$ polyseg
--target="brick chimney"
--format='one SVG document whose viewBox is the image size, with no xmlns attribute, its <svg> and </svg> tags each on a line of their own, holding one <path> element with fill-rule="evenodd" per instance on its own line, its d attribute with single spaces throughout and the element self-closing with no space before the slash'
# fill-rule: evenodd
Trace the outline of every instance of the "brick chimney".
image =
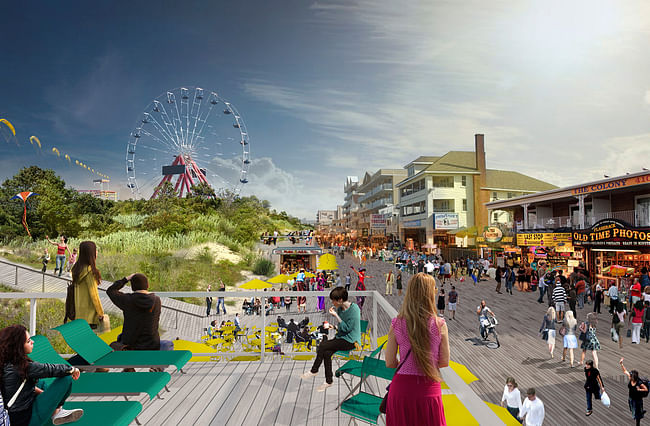
<svg viewBox="0 0 650 426">
<path fill-rule="evenodd" d="M 486 161 L 485 157 L 484 134 L 475 134 L 475 146 L 476 168 L 480 175 L 474 175 L 474 225 L 477 227 L 479 234 L 483 231 L 484 227 L 489 224 L 488 212 L 486 206 L 483 204 L 490 200 L 489 195 L 489 191 L 481 188 L 486 188 L 487 184 Z"/>
<path fill-rule="evenodd" d="M 485 158 L 484 135 L 482 134 L 475 134 L 475 149 L 476 163 L 476 167 L 479 172 L 481 176 L 481 183 L 483 187 L 486 182 L 486 162 Z"/>
</svg>

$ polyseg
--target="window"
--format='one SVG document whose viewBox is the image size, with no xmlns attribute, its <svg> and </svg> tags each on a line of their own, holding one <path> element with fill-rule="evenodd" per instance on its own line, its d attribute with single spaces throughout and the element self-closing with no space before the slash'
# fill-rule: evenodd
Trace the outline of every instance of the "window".
<svg viewBox="0 0 650 426">
<path fill-rule="evenodd" d="M 401 191 L 401 196 L 404 197 L 418 192 L 424 189 L 425 189 L 425 183 L 424 179 L 421 179 L 402 188 Z"/>
<path fill-rule="evenodd" d="M 467 185 L 467 176 L 463 175 L 462 177 L 461 175 L 461 185 L 464 187 L 468 186 Z"/>
<path fill-rule="evenodd" d="M 422 201 L 417 203 L 407 205 L 402 207 L 402 216 L 408 216 L 415 215 L 423 213 L 425 213 L 426 209 L 426 201 Z"/>
<path fill-rule="evenodd" d="M 413 176 L 415 173 L 415 167 L 413 166 L 409 166 L 407 170 L 408 177 Z"/>
<path fill-rule="evenodd" d="M 454 206 L 454 200 L 441 200 L 437 199 L 433 201 L 433 210 L 436 212 L 453 212 L 455 211 Z"/>
<path fill-rule="evenodd" d="M 498 200 L 498 197 L 497 192 L 492 192 L 492 200 L 490 201 Z"/>
<path fill-rule="evenodd" d="M 463 199 L 462 202 L 462 211 L 467 211 L 467 199 Z"/>
<path fill-rule="evenodd" d="M 641 197 L 636 199 L 635 217 L 636 215 L 636 226 L 641 227 L 645 227 L 650 226 L 650 197 Z"/>
<path fill-rule="evenodd" d="M 493 218 L 492 223 L 498 223 L 498 221 L 499 213 L 497 212 L 493 212 Z"/>
<path fill-rule="evenodd" d="M 507 196 L 508 199 L 513 198 L 517 195 L 516 194 L 511 192 L 509 192 L 508 191 Z"/>
<path fill-rule="evenodd" d="M 432 182 L 434 188 L 441 187 L 453 188 L 454 184 L 453 177 L 449 176 L 451 177 L 433 177 Z"/>
</svg>

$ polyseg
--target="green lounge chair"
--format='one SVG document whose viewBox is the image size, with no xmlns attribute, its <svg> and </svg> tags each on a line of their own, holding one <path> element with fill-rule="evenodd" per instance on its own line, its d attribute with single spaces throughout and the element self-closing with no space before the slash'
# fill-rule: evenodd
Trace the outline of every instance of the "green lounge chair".
<svg viewBox="0 0 650 426">
<path fill-rule="evenodd" d="M 167 351 L 148 351 L 144 350 L 126 351 L 115 351 L 95 334 L 85 320 L 78 319 L 53 328 L 62 334 L 67 344 L 81 356 L 89 365 L 74 365 L 80 369 L 109 368 L 155 368 L 164 369 L 173 364 L 182 373 L 182 367 L 192 358 L 192 352 L 181 350 Z"/>
<path fill-rule="evenodd" d="M 344 399 L 353 394 L 358 388 L 362 384 L 360 382 L 352 388 L 352 377 L 349 382 L 345 378 L 345 374 L 355 377 L 360 378 L 361 376 L 362 365 L 362 361 L 350 359 L 345 364 L 335 371 L 335 376 L 343 379 L 344 382 L 348 388 L 349 392 L 343 399 Z M 368 355 L 370 357 L 379 359 L 380 357 L 381 351 L 385 345 L 386 341 Z"/>
<path fill-rule="evenodd" d="M 352 420 L 358 419 L 371 424 L 377 424 L 377 420 L 380 414 L 379 408 L 381 404 L 383 397 L 377 396 L 360 390 L 359 393 L 343 401 L 340 405 L 340 411 L 345 414 L 352 416 Z M 382 367 L 386 369 L 384 361 L 369 357 L 365 357 L 362 364 L 361 377 L 362 382 L 375 371 L 380 371 Z"/>
<path fill-rule="evenodd" d="M 150 400 L 158 395 L 171 379 L 170 373 L 164 372 L 102 373 L 86 372 L 80 375 L 78 380 L 73 381 L 72 394 L 76 396 L 101 396 L 114 395 L 127 397 L 147 393 Z M 29 357 L 34 361 L 42 363 L 63 364 L 71 365 L 57 353 L 45 336 L 36 335 L 32 337 L 34 344 L 33 350 Z"/>
<path fill-rule="evenodd" d="M 137 418 L 142 409 L 141 403 L 134 401 L 69 401 L 64 404 L 63 408 L 70 410 L 75 409 L 84 409 L 84 414 L 80 419 L 72 424 L 76 426 L 95 426 L 99 425 L 126 426 L 130 424 L 134 421 L 139 425 Z"/>
</svg>

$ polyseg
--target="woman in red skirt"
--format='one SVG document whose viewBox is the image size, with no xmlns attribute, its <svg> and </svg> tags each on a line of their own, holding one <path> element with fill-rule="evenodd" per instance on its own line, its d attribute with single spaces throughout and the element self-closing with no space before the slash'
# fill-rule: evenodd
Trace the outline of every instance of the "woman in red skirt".
<svg viewBox="0 0 650 426">
<path fill-rule="evenodd" d="M 449 347 L 447 327 L 444 318 L 437 317 L 436 302 L 437 289 L 435 279 L 428 274 L 418 273 L 409 280 L 404 301 L 397 317 L 393 319 L 386 347 L 386 366 L 394 368 L 401 364 L 390 385 L 386 410 L 386 426 L 419 425 L 417 426 L 444 426 L 446 423 L 442 398 L 440 368 L 449 366 Z M 400 363 L 397 357 L 398 346 Z"/>
</svg>

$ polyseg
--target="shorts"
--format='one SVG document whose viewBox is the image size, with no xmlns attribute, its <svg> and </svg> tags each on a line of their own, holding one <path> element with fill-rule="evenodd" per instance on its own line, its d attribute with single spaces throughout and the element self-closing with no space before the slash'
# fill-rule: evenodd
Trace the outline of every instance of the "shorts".
<svg viewBox="0 0 650 426">
<path fill-rule="evenodd" d="M 455 303 L 449 303 L 448 305 L 448 309 L 451 311 L 456 311 L 456 308 L 457 304 Z"/>
<path fill-rule="evenodd" d="M 444 278 L 448 279 L 451 278 L 451 274 L 444 274 Z"/>
<path fill-rule="evenodd" d="M 564 312 L 565 310 L 565 303 L 563 302 L 558 302 L 555 304 L 555 308 L 556 312 Z"/>
</svg>

